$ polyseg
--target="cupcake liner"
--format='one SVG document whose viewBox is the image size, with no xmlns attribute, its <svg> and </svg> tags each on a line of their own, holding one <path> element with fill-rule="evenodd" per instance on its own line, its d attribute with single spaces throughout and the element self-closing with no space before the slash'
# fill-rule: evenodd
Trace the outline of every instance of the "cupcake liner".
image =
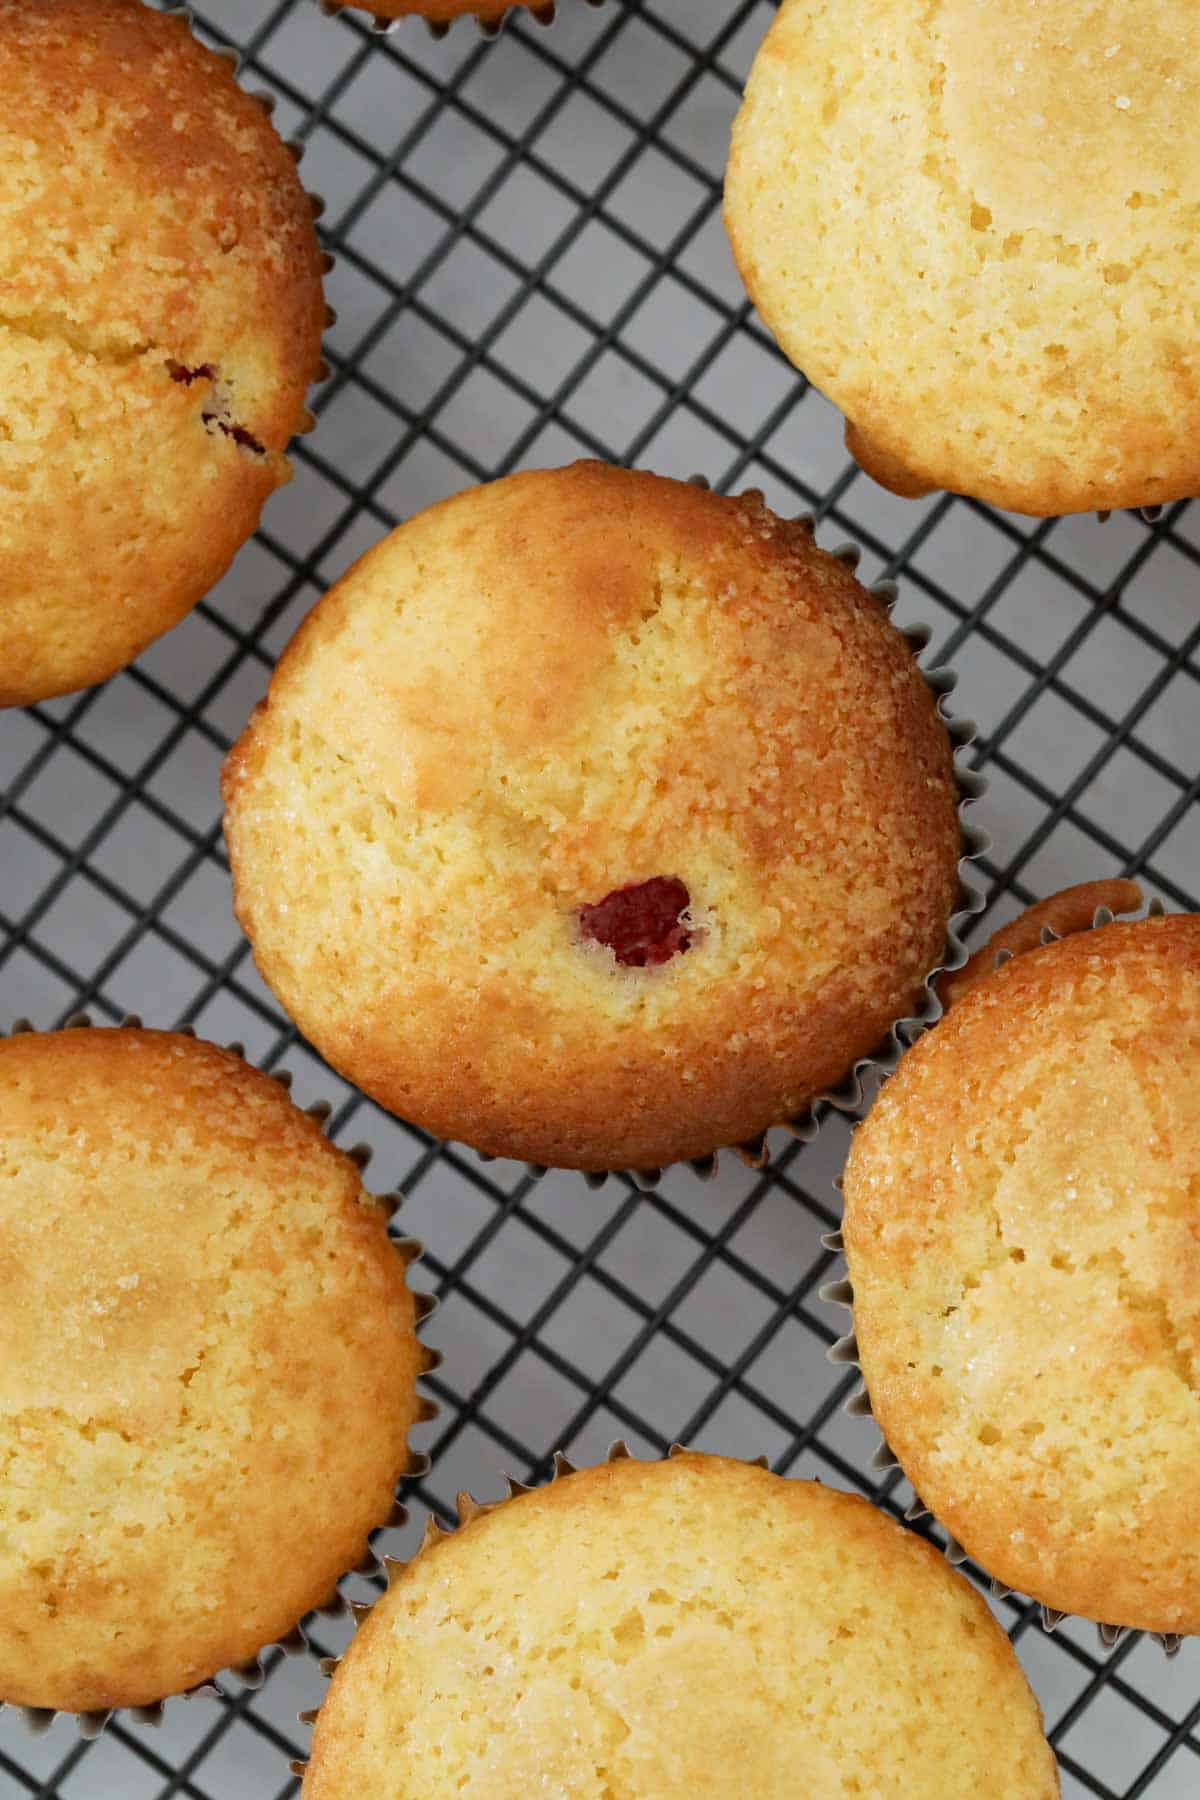
<svg viewBox="0 0 1200 1800">
<path fill-rule="evenodd" d="M 459 20 L 473 20 L 483 38 L 495 38 L 512 15 L 526 15 L 545 29 L 555 24 L 557 9 L 556 0 L 542 0 L 537 4 L 525 4 L 523 0 L 510 0 L 504 10 L 490 17 L 483 17 L 468 11 L 446 20 L 429 19 L 417 12 L 393 18 L 372 14 L 370 0 L 317 0 L 318 10 L 327 17 L 335 18 L 346 11 L 368 15 L 361 21 L 368 31 L 379 37 L 388 37 L 405 24 L 423 23 L 432 37 L 442 39 Z M 586 4 L 597 7 L 604 4 L 604 0 L 586 0 Z"/>
<path fill-rule="evenodd" d="M 457 1526 L 447 1526 L 432 1511 L 427 1517 L 421 1543 L 411 1557 L 402 1559 L 385 1556 L 382 1560 L 386 1586 L 433 1547 L 476 1519 L 499 1510 L 519 1496 L 532 1492 L 536 1486 L 552 1484 L 565 1476 L 575 1474 L 580 1466 L 571 1462 L 562 1451 L 555 1451 L 552 1461 L 552 1471 L 547 1484 L 524 1484 L 509 1476 L 505 1478 L 509 1492 L 499 1500 L 481 1503 L 464 1491 L 456 1494 Z M 619 1439 L 611 1443 L 601 1462 L 608 1464 L 635 1459 L 624 1440 Z M 350 1602 L 355 1630 L 373 1610 L 374 1602 Z M 321 1673 L 330 1679 L 341 1661 L 340 1657 L 324 1657 L 319 1662 Z M 644 1460 L 665 1461 L 687 1453 L 687 1446 L 673 1441 L 664 1457 Z M 318 1706 L 297 1714 L 299 1723 L 312 1727 L 321 1711 Z M 770 1465 L 766 1454 L 753 1458 L 729 1458 L 747 1465 L 767 1469 Z M 289 1764 L 292 1773 L 302 1778 L 308 1766 L 307 1759 L 296 1759 Z"/>
<path fill-rule="evenodd" d="M 943 1008 L 949 1008 L 985 975 L 1023 951 L 1059 938 L 1096 927 L 1097 922 L 1106 923 L 1118 915 L 1131 919 L 1144 905 L 1142 893 L 1136 882 L 1125 878 L 1106 878 L 1075 885 L 1031 905 L 993 933 L 990 939 L 956 971 L 944 971 L 936 983 Z"/>
<path fill-rule="evenodd" d="M 865 1082 L 892 1073 L 903 1051 L 941 1017 L 944 1009 L 937 990 L 938 977 L 963 967 L 969 956 L 960 928 L 984 907 L 984 891 L 974 880 L 970 866 L 989 850 L 990 836 L 967 819 L 967 809 L 987 793 L 987 778 L 965 765 L 964 756 L 978 733 L 974 722 L 953 717 L 947 702 L 958 681 L 957 673 L 944 666 L 924 667 L 919 661 L 933 634 L 930 626 L 917 624 L 901 629 L 920 674 L 936 701 L 937 715 L 946 728 L 952 744 L 961 838 L 958 899 L 948 923 L 946 944 L 941 959 L 926 975 L 916 1013 L 896 1019 L 877 1049 L 858 1059 L 838 1085 L 818 1092 L 800 1113 L 774 1121 L 749 1141 L 720 1146 L 703 1156 L 653 1169 L 616 1168 L 604 1171 L 566 1171 L 581 1174 L 589 1187 L 600 1188 L 611 1176 L 624 1177 L 643 1190 L 654 1190 L 674 1168 L 686 1168 L 702 1180 L 715 1179 L 722 1150 L 728 1150 L 750 1169 L 763 1169 L 770 1160 L 769 1133 L 779 1128 L 804 1145 L 813 1142 L 830 1110 L 853 1116 L 863 1109 Z M 868 587 L 890 617 L 900 595 L 897 582 L 885 578 Z M 848 542 L 830 553 L 853 572 L 863 552 Z M 537 1180 L 553 1171 L 544 1164 L 525 1163 L 528 1173 Z M 814 516 L 801 513 L 793 522 L 815 531 Z M 765 500 L 761 490 L 750 488 L 736 496 L 740 499 Z M 704 475 L 692 475 L 688 484 L 707 489 L 711 485 Z M 476 1152 L 487 1163 L 496 1158 Z"/>
<path fill-rule="evenodd" d="M 261 1646 L 250 1658 L 217 1672 L 207 1680 L 146 1705 L 71 1714 L 83 1739 L 98 1737 L 116 1710 L 127 1712 L 137 1723 L 159 1726 L 168 1700 L 227 1697 L 217 1681 L 226 1675 L 235 1677 L 244 1689 L 256 1690 L 267 1678 L 263 1660 L 274 1648 L 289 1656 L 306 1655 L 310 1648 L 302 1618 L 281 1636 Z M 429 1455 L 406 1444 L 406 1462 L 397 1479 L 390 1511 L 368 1533 L 367 1548 L 359 1563 L 339 1574 L 327 1594 L 310 1609 L 319 1616 L 340 1617 L 352 1605 L 341 1592 L 341 1583 L 353 1573 L 376 1575 L 383 1566 L 372 1545 L 381 1531 L 405 1525 L 409 1512 L 398 1496 L 408 1483 L 425 1477 L 431 1466 Z M 21 1713 L 27 1728 L 35 1735 L 43 1734 L 60 1714 L 58 1709 L 15 1707 L 0 1698 L 0 1712 L 7 1706 Z M 134 1013 L 123 1015 L 115 1027 L 95 1025 L 89 1013 L 80 1011 L 65 1019 L 62 1030 L 143 1028 L 142 1018 Z M 417 1239 L 389 1235 L 389 1241 L 406 1272 L 422 1256 L 424 1247 Z M 414 1300 L 414 1328 L 417 1332 L 439 1305 L 438 1296 L 409 1288 Z M 442 1411 L 437 1401 L 418 1390 L 414 1426 L 432 1422 Z M 403 1204 L 404 1196 L 397 1190 L 371 1197 L 390 1222 Z M 422 1344 L 418 1380 L 440 1368 L 444 1353 Z M 323 1128 L 334 1110 L 331 1102 L 321 1098 L 301 1110 Z M 345 1152 L 361 1173 L 374 1155 L 372 1146 L 361 1142 Z M 0 1033 L 1 1039 L 39 1030 L 28 1018 L 21 1017 Z M 287 1092 L 293 1084 L 292 1070 L 264 1071 Z M 237 1041 L 220 1046 L 246 1062 L 245 1047 Z M 194 1025 L 171 1028 L 177 1036 L 198 1037 Z"/>
<path fill-rule="evenodd" d="M 1154 525 L 1160 520 L 1165 509 L 1165 503 L 1154 503 L 1147 505 L 1129 509 L 1147 525 Z M 1095 516 L 1099 523 L 1106 524 L 1113 515 L 1113 509 L 1098 510 Z"/>
<path fill-rule="evenodd" d="M 857 1340 L 853 1326 L 853 1285 L 847 1272 L 818 1289 L 819 1297 L 850 1312 L 852 1330 L 828 1347 L 826 1358 L 837 1366 L 852 1368 L 862 1374 Z M 960 1543 L 915 1492 L 903 1515 L 906 1523 L 928 1522 L 944 1535 L 943 1555 L 955 1567 L 971 1559 Z M 843 1405 L 844 1414 L 857 1418 L 875 1417 L 864 1378 Z M 873 1473 L 882 1474 L 903 1467 L 882 1436 L 868 1464 Z M 1095 1622 L 1101 1646 L 1106 1651 L 1115 1647 L 1131 1628 L 1108 1622 Z M 1166 908 L 1155 897 L 1119 914 L 1124 919 L 1162 917 Z M 1071 1615 L 1042 1603 L 1037 1603 L 1043 1630 L 1050 1634 Z M 1096 908 L 1089 924 L 1080 929 L 1093 930 L 1111 924 L 1118 915 L 1107 904 Z M 1181 1634 L 1149 1633 L 1170 1658 L 1177 1654 L 1182 1641 Z M 975 1566 L 989 1580 L 991 1596 L 1001 1600 L 1013 1592 L 976 1561 Z M 844 1256 L 843 1232 L 839 1229 L 821 1236 L 823 1248 Z M 1041 924 L 1037 941 L 1042 945 L 1056 942 L 1073 932 L 1059 933 L 1051 924 Z M 993 969 L 1001 966 L 1022 952 L 1000 947 L 994 952 Z"/>
</svg>

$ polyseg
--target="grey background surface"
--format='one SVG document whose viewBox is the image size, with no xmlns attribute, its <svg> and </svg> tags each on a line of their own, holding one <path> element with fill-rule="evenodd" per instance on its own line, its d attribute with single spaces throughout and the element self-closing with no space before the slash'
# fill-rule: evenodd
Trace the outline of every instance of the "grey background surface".
<svg viewBox="0 0 1200 1800">
<path fill-rule="evenodd" d="M 276 92 L 280 127 L 306 142 L 305 182 L 327 199 L 333 372 L 290 485 L 212 599 L 103 690 L 0 719 L 0 1021 L 26 1014 L 48 1027 L 84 1001 L 104 1020 L 135 1010 L 157 1025 L 180 1021 L 295 1071 L 299 1099 L 333 1098 L 340 1138 L 376 1145 L 372 1182 L 411 1190 L 402 1221 L 433 1253 L 414 1283 L 448 1289 L 425 1337 L 445 1350 L 441 1420 L 421 1432 L 438 1457 L 409 1527 L 381 1547 L 404 1553 L 431 1498 L 490 1497 L 560 1444 L 589 1461 L 619 1434 L 648 1454 L 676 1437 L 734 1454 L 768 1453 L 786 1472 L 875 1488 L 873 1426 L 841 1414 L 842 1375 L 821 1354 L 843 1318 L 815 1294 L 832 1269 L 818 1234 L 834 1218 L 848 1126 L 836 1115 L 806 1149 L 780 1136 L 767 1177 L 726 1156 L 713 1183 L 676 1171 L 649 1197 L 614 1179 L 600 1190 L 453 1152 L 436 1157 L 416 1132 L 359 1102 L 289 1035 L 233 923 L 219 831 L 217 775 L 222 752 L 263 690 L 271 661 L 322 590 L 392 522 L 478 477 L 594 452 L 726 486 L 757 485 L 784 512 L 818 507 L 822 543 L 865 542 L 864 576 L 901 573 L 900 619 L 931 625 L 930 665 L 946 657 L 961 676 L 953 710 L 978 721 L 990 793 L 974 815 L 990 831 L 988 930 L 1033 896 L 1130 866 L 1173 906 L 1200 892 L 1197 772 L 1200 768 L 1200 511 L 1176 506 L 1153 526 L 1133 515 L 1035 523 L 943 498 L 901 502 L 847 467 L 837 415 L 777 357 L 744 301 L 719 222 L 719 185 L 738 86 L 772 12 L 765 0 L 612 0 L 599 10 L 565 0 L 551 30 L 522 19 L 488 44 L 465 22 L 438 42 L 414 21 L 380 44 L 357 22 L 285 0 L 204 0 L 200 28 L 250 47 L 247 84 Z M 157 1729 L 126 1719 L 85 1751 L 68 1719 L 34 1739 L 13 1712 L 0 1712 L 0 1797 L 59 1794 L 72 1800 L 259 1800 L 296 1791 L 286 1761 L 306 1740 L 294 1717 L 323 1690 L 313 1660 L 281 1661 L 254 1702 L 174 1701 Z M 1127 1638 L 1110 1656 L 1078 1622 L 1048 1637 L 1013 1605 L 1000 1605 L 1065 1759 L 1064 1792 L 1182 1799 L 1200 1792 L 1200 1644 L 1168 1663 L 1153 1642 Z M 345 1641 L 344 1621 L 317 1627 L 323 1650 Z"/>
</svg>

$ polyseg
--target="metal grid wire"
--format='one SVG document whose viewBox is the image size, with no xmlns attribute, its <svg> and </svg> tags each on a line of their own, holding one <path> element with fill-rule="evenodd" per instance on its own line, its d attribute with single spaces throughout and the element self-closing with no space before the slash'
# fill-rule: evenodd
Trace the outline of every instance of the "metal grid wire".
<svg viewBox="0 0 1200 1800">
<path fill-rule="evenodd" d="M 1029 522 L 946 496 L 900 503 L 847 465 L 834 413 L 780 357 L 746 302 L 725 248 L 718 210 L 729 123 L 771 0 L 562 0 L 556 26 L 513 17 L 494 42 L 464 23 L 438 41 L 415 21 L 380 39 L 357 14 L 328 20 L 303 0 L 204 0 L 196 29 L 243 54 L 247 84 L 276 95 L 281 128 L 305 145 L 307 185 L 327 198 L 332 375 L 315 400 L 319 429 L 297 447 L 297 475 L 225 582 L 185 623 L 105 688 L 0 718 L 0 1015 L 52 1026 L 83 1006 L 107 1022 L 127 1012 L 245 1042 L 256 1061 L 295 1070 L 301 1100 L 333 1095 L 335 1136 L 374 1144 L 382 1182 L 410 1195 L 400 1225 L 431 1245 L 422 1267 L 444 1302 L 425 1334 L 448 1353 L 433 1390 L 443 1413 L 424 1433 L 434 1471 L 413 1497 L 413 1522 L 380 1545 L 407 1554 L 428 1507 L 450 1518 L 459 1486 L 494 1498 L 502 1471 L 540 1480 L 559 1445 L 586 1462 L 618 1434 L 648 1455 L 679 1439 L 846 1485 L 899 1514 L 911 1494 L 897 1472 L 873 1472 L 874 1430 L 841 1410 L 856 1378 L 823 1360 L 841 1320 L 816 1293 L 835 1265 L 818 1236 L 838 1222 L 835 1190 L 848 1128 L 833 1115 L 812 1147 L 784 1142 L 761 1173 L 726 1158 L 711 1184 L 677 1170 L 653 1193 L 614 1178 L 599 1190 L 434 1144 L 357 1097 L 300 1044 L 255 972 L 231 918 L 216 785 L 218 765 L 298 619 L 354 556 L 405 515 L 468 482 L 587 454 L 764 490 L 777 509 L 815 512 L 823 542 L 862 544 L 866 577 L 901 579 L 900 620 L 932 623 L 935 656 L 962 671 L 956 707 L 982 724 L 973 758 L 992 785 L 976 816 L 994 834 L 981 932 L 1066 882 L 1128 871 L 1174 908 L 1196 908 L 1200 891 L 1200 516 L 1180 503 L 1155 518 Z M 264 1687 L 171 1706 L 157 1730 L 120 1716 L 92 1743 L 64 1719 L 35 1739 L 12 1712 L 0 1713 L 0 1795 L 99 1800 L 286 1800 L 300 1786 L 287 1765 L 307 1747 L 294 1713 L 321 1697 L 315 1660 L 271 1652 Z M 1200 1791 L 1200 1646 L 1190 1641 L 1173 1661 L 1134 1633 L 1109 1651 L 1078 1621 L 1045 1636 L 1033 1606 L 994 1601 L 1042 1698 L 1068 1796 L 1182 1796 Z M 337 1652 L 350 1628 L 338 1617 L 313 1623 L 317 1652 Z M 367 1599 L 372 1581 L 354 1576 L 345 1591 Z"/>
</svg>

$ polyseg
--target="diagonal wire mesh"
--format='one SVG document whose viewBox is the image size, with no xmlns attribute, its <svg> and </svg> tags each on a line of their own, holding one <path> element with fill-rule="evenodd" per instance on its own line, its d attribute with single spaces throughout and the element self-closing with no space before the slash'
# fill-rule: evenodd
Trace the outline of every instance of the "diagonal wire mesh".
<svg viewBox="0 0 1200 1800">
<path fill-rule="evenodd" d="M 873 1470 L 874 1430 L 842 1412 L 856 1378 L 823 1359 L 841 1318 L 817 1296 L 834 1263 L 819 1234 L 835 1226 L 846 1122 L 832 1114 L 813 1146 L 783 1142 L 759 1173 L 725 1159 L 711 1184 L 675 1171 L 652 1193 L 615 1178 L 598 1190 L 433 1143 L 348 1090 L 297 1038 L 258 977 L 231 918 L 216 782 L 221 756 L 262 691 L 273 659 L 320 592 L 386 528 L 468 482 L 588 454 L 764 492 L 778 510 L 814 512 L 825 544 L 861 544 L 866 579 L 900 578 L 899 620 L 933 626 L 932 660 L 961 671 L 956 709 L 981 723 L 974 759 L 992 786 L 977 816 L 993 835 L 981 932 L 1068 882 L 1126 871 L 1174 908 L 1200 905 L 1200 513 L 1180 503 L 1156 516 L 1033 522 L 945 496 L 901 503 L 848 466 L 833 410 L 779 356 L 742 294 L 720 229 L 720 185 L 730 120 L 771 0 L 562 0 L 556 26 L 513 17 L 494 42 L 464 24 L 437 40 L 413 22 L 381 39 L 355 14 L 327 20 L 303 0 L 203 0 L 196 29 L 243 56 L 243 80 L 275 96 L 280 127 L 306 147 L 305 181 L 325 198 L 333 325 L 315 435 L 298 445 L 295 476 L 226 580 L 187 621 L 105 688 L 0 718 L 0 1021 L 26 1013 L 47 1028 L 84 1006 L 105 1022 L 129 1012 L 245 1043 L 256 1061 L 294 1069 L 299 1099 L 334 1098 L 333 1134 L 373 1144 L 381 1181 L 410 1195 L 400 1225 L 430 1244 L 422 1269 L 444 1304 L 424 1334 L 448 1354 L 430 1386 L 443 1411 L 425 1433 L 433 1474 L 412 1496 L 413 1521 L 379 1547 L 407 1554 L 428 1508 L 451 1518 L 457 1489 L 496 1496 L 503 1472 L 543 1478 L 556 1447 L 594 1461 L 615 1435 L 649 1455 L 679 1439 L 846 1485 L 901 1515 L 911 1493 L 897 1471 Z M 262 1688 L 171 1706 L 157 1730 L 120 1716 L 92 1743 L 64 1719 L 38 1738 L 0 1712 L 0 1797 L 78 1800 L 288 1800 L 307 1737 L 294 1718 L 323 1691 L 314 1658 L 272 1652 Z M 1046 1636 L 1033 1606 L 1013 1598 L 994 1602 L 1042 1699 L 1068 1797 L 1184 1796 L 1200 1792 L 1200 1646 L 1189 1641 L 1173 1661 L 1135 1633 L 1109 1648 L 1075 1620 Z M 337 1653 L 350 1629 L 340 1617 L 312 1622 L 316 1653 Z M 352 1576 L 345 1592 L 369 1599 L 372 1581 Z"/>
</svg>

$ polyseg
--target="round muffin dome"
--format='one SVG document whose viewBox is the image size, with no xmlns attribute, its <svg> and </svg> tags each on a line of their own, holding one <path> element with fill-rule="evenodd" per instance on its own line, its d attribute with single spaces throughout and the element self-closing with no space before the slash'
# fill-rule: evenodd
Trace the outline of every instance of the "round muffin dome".
<svg viewBox="0 0 1200 1800">
<path fill-rule="evenodd" d="M 1200 916 L 1110 924 L 1020 955 L 970 989 L 905 1057 L 855 1137 L 845 1176 L 845 1236 L 861 1365 L 879 1427 L 923 1501 L 989 1573 L 1054 1609 L 1170 1634 L 1200 1631 L 1200 1200 Z"/>
<path fill-rule="evenodd" d="M 751 1138 L 839 1080 L 913 1004 L 946 939 L 960 843 L 949 737 L 906 641 L 847 569 L 749 495 L 737 501 L 650 475 L 585 462 L 568 469 L 522 474 L 458 495 L 409 521 L 357 564 L 305 621 L 225 767 L 226 827 L 238 913 L 262 972 L 295 1020 L 333 1065 L 397 1114 L 484 1151 L 563 1166 L 652 1168 Z"/>
<path fill-rule="evenodd" d="M 217 581 L 257 523 L 265 499 L 290 476 L 284 448 L 303 420 L 306 390 L 318 371 L 324 314 L 319 243 L 294 163 L 259 103 L 238 88 L 228 63 L 195 41 L 184 22 L 133 0 L 0 0 L 0 527 L 0 705 L 29 703 L 107 678 L 181 617 Z"/>
<path fill-rule="evenodd" d="M 6 1299 L 0 1311 L 0 1702 L 86 1712 L 153 1702 L 244 1661 L 289 1631 L 363 1555 L 369 1530 L 387 1521 L 419 1404 L 413 1384 L 428 1360 L 414 1336 L 415 1302 L 379 1206 L 362 1188 L 356 1167 L 271 1080 L 217 1047 L 171 1033 L 110 1029 L 16 1036 L 0 1042 L 0 1262 Z"/>
<path fill-rule="evenodd" d="M 949 0 L 932 10 L 900 0 L 786 0 L 759 50 L 734 130 L 725 212 L 737 262 L 762 317 L 785 351 L 846 415 L 850 448 L 872 476 L 903 493 L 949 488 L 1019 512 L 1041 515 L 1158 503 L 1200 492 L 1200 357 L 1193 318 L 1200 299 L 1200 250 L 1192 222 L 1200 197 L 1200 11 L 1187 0 Z"/>
<path fill-rule="evenodd" d="M 717 1457 L 687 1453 L 655 1465 L 623 1460 L 569 1475 L 482 1512 L 400 1569 L 349 1647 L 317 1720 L 303 1800 L 353 1800 L 386 1793 L 389 1800 L 515 1800 L 526 1795 L 635 1795 L 675 1800 L 720 1790 L 766 1799 L 885 1794 L 916 1800 L 985 1791 L 992 1800 L 1048 1800 L 1060 1791 L 1038 1708 L 1008 1641 L 978 1594 L 928 1545 L 858 1498 Z"/>
</svg>

